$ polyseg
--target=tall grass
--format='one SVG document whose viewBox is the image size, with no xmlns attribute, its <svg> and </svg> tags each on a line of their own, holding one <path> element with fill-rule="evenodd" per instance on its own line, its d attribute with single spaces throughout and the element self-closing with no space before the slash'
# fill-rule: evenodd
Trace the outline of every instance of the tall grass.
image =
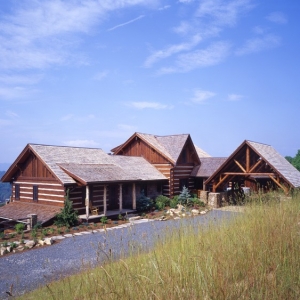
<svg viewBox="0 0 300 300">
<path fill-rule="evenodd" d="M 158 244 L 150 253 L 136 254 L 128 258 L 119 260 L 48 285 L 21 298 L 24 299 L 175 299 L 300 299 L 300 197 L 296 195 L 293 199 L 286 201 L 262 201 L 259 197 L 255 204 L 248 204 L 244 213 L 239 215 L 230 222 L 225 222 L 220 226 L 212 225 L 196 231 L 192 228 L 183 228 L 171 234 L 167 240 Z"/>
</svg>

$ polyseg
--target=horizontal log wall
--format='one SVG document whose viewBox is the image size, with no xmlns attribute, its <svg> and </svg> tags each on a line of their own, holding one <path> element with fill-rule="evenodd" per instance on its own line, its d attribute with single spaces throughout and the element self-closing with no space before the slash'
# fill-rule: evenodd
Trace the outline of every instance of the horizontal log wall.
<svg viewBox="0 0 300 300">
<path fill-rule="evenodd" d="M 33 181 L 31 182 L 21 181 L 17 181 L 13 183 L 12 195 L 14 201 L 29 202 L 38 202 L 39 204 L 43 204 L 59 206 L 64 206 L 65 192 L 64 186 L 58 183 L 52 182 Z M 37 186 L 38 193 L 37 201 L 33 201 L 33 192 L 34 186 Z M 20 189 L 19 199 L 16 199 L 16 184 L 19 185 Z"/>
<path fill-rule="evenodd" d="M 183 165 L 174 167 L 172 171 L 171 189 L 172 193 L 172 194 L 176 195 L 180 193 L 181 191 L 180 183 L 180 179 L 186 179 L 188 180 L 188 184 L 187 188 L 190 190 L 194 189 L 194 179 L 190 177 L 190 175 L 194 167 L 193 165 L 187 164 L 188 165 Z"/>
</svg>

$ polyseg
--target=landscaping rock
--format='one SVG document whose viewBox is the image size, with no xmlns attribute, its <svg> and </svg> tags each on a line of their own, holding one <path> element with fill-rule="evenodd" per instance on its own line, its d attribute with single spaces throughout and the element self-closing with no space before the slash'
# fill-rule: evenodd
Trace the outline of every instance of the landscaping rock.
<svg viewBox="0 0 300 300">
<path fill-rule="evenodd" d="M 0 254 L 1 256 L 7 254 L 8 253 L 6 247 L 1 247 L 0 250 Z"/>
<path fill-rule="evenodd" d="M 49 238 L 45 238 L 44 241 L 46 245 L 51 245 L 55 242 L 54 241 L 51 237 Z"/>
<path fill-rule="evenodd" d="M 201 212 L 197 209 L 192 209 L 191 211 L 192 215 L 197 215 Z"/>
<path fill-rule="evenodd" d="M 134 216 L 136 217 L 130 217 L 129 220 L 130 221 L 138 220 L 142 217 L 138 216 Z"/>
<path fill-rule="evenodd" d="M 46 243 L 45 242 L 44 240 L 38 240 L 38 244 L 42 246 Z"/>
<path fill-rule="evenodd" d="M 201 211 L 200 214 L 203 215 L 207 213 L 207 211 L 205 210 L 203 211 Z"/>
<path fill-rule="evenodd" d="M 24 250 L 24 246 L 20 245 L 15 249 L 20 252 Z"/>
<path fill-rule="evenodd" d="M 25 244 L 25 248 L 26 247 L 30 249 L 34 247 L 36 243 L 33 241 L 29 241 Z"/>
</svg>

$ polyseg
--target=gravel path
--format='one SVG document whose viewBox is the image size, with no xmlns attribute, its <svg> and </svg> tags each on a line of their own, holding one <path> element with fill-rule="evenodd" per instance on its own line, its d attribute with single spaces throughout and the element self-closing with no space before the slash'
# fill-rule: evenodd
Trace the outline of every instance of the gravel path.
<svg viewBox="0 0 300 300">
<path fill-rule="evenodd" d="M 210 222 L 217 222 L 225 218 L 230 218 L 236 213 L 225 211 L 213 210 L 206 215 L 179 220 L 165 221 L 138 221 L 128 226 L 113 228 L 104 232 L 99 232 L 66 238 L 56 243 L 51 246 L 33 249 L 28 251 L 0 257 L 0 299 L 9 299 L 5 291 L 10 291 L 10 287 L 13 285 L 12 291 L 14 296 L 22 294 L 57 279 L 80 271 L 84 268 L 102 264 L 110 258 L 116 259 L 133 251 L 141 250 L 145 251 L 152 248 L 157 239 L 163 239 L 168 231 L 175 229 L 182 225 L 204 226 Z"/>
</svg>

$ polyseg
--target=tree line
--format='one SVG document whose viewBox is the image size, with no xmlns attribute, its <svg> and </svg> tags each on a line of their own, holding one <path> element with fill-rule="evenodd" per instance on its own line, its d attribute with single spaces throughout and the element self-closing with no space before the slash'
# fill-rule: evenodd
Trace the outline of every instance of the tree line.
<svg viewBox="0 0 300 300">
<path fill-rule="evenodd" d="M 287 156 L 285 157 L 296 169 L 300 171 L 300 151 L 299 149 L 295 157 Z"/>
</svg>

